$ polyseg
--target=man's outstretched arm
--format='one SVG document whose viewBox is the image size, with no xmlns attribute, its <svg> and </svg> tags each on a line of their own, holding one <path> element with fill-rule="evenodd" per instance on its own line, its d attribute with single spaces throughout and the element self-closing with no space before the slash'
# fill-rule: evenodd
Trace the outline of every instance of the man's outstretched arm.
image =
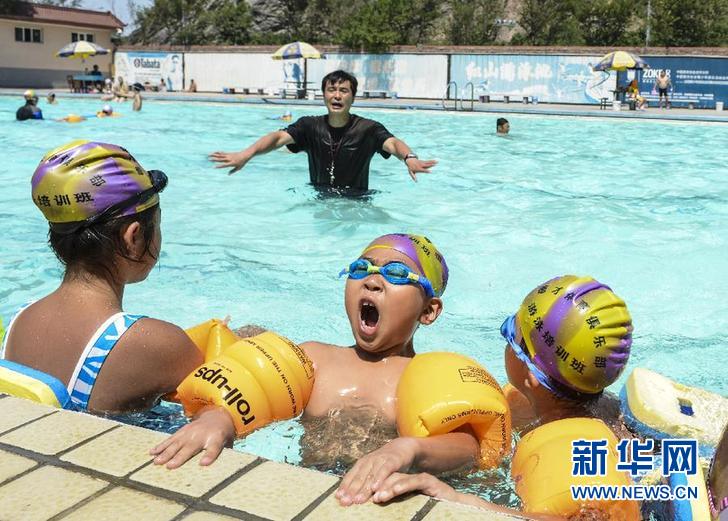
<svg viewBox="0 0 728 521">
<path fill-rule="evenodd" d="M 399 159 L 405 162 L 409 174 L 413 181 L 417 181 L 416 176 L 417 173 L 430 173 L 430 169 L 437 164 L 437 160 L 421 160 L 415 156 L 409 146 L 404 142 L 395 137 L 390 137 L 383 143 L 382 148 L 385 152 L 390 153 Z"/>
<path fill-rule="evenodd" d="M 229 176 L 244 167 L 249 160 L 258 155 L 264 154 L 271 151 L 286 145 L 293 144 L 294 140 L 288 132 L 282 130 L 269 133 L 262 137 L 249 147 L 242 151 L 238 152 L 214 152 L 208 156 L 209 160 L 219 163 L 216 168 L 231 168 Z"/>
</svg>

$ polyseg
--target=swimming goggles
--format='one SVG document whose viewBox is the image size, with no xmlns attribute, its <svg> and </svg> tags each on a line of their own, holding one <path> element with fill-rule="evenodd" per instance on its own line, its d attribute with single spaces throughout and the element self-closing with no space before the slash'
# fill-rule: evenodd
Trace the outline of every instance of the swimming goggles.
<svg viewBox="0 0 728 521">
<path fill-rule="evenodd" d="M 542 370 L 528 354 L 524 338 L 521 345 L 516 340 L 517 327 L 516 326 L 516 315 L 512 315 L 505 320 L 501 326 L 500 331 L 504 339 L 506 339 L 510 347 L 518 359 L 525 363 L 530 372 L 535 376 L 539 383 L 556 395 L 571 399 L 580 399 L 588 397 L 597 396 L 574 390 L 557 381 Z"/>
<path fill-rule="evenodd" d="M 153 185 L 139 193 L 110 206 L 98 214 L 94 215 L 83 221 L 72 223 L 51 223 L 55 231 L 66 234 L 73 233 L 77 231 L 91 226 L 96 223 L 110 220 L 116 217 L 118 213 L 132 206 L 140 204 L 150 199 L 150 198 L 164 190 L 168 183 L 168 177 L 163 171 L 157 170 L 148 170 Z"/>
<path fill-rule="evenodd" d="M 434 291 L 430 282 L 426 277 L 415 272 L 405 264 L 400 262 L 392 262 L 382 266 L 377 266 L 365 259 L 360 258 L 353 262 L 339 273 L 339 277 L 348 274 L 349 278 L 356 279 L 362 279 L 374 274 L 380 274 L 390 283 L 395 285 L 418 284 L 423 288 L 427 297 L 432 298 L 435 296 Z"/>
</svg>

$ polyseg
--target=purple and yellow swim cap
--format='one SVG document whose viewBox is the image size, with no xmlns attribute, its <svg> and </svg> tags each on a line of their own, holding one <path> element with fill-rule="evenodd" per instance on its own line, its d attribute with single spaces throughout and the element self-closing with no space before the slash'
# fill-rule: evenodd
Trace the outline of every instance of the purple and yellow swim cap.
<svg viewBox="0 0 728 521">
<path fill-rule="evenodd" d="M 71 223 L 89 224 L 103 216 L 113 218 L 137 214 L 160 203 L 158 194 L 166 185 L 167 179 L 165 173 L 158 171 L 147 171 L 122 147 L 111 144 L 79 140 L 61 146 L 47 153 L 36 169 L 31 181 L 33 201 L 53 227 L 74 231 L 79 227 L 65 226 Z"/>
<path fill-rule="evenodd" d="M 546 281 L 528 294 L 517 313 L 504 322 L 501 331 L 518 356 L 523 359 L 540 382 L 553 391 L 560 395 L 587 394 L 597 394 L 617 380 L 628 362 L 632 341 L 632 320 L 625 303 L 607 286 L 592 278 L 567 275 Z M 519 330 L 522 337 L 521 343 L 516 342 Z"/>
<path fill-rule="evenodd" d="M 444 293 L 448 280 L 449 272 L 445 259 L 431 241 L 426 236 L 396 233 L 384 235 L 375 239 L 362 251 L 361 256 L 374 249 L 381 248 L 393 249 L 405 255 L 413 261 L 418 269 L 431 283 L 435 296 L 439 297 Z"/>
</svg>

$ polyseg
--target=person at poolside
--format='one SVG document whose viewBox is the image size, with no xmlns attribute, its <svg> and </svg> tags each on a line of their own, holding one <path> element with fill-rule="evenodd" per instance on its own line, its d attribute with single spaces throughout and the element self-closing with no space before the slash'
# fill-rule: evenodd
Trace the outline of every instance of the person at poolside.
<svg viewBox="0 0 728 521">
<path fill-rule="evenodd" d="M 47 103 L 50 104 L 57 104 L 56 98 L 56 94 L 52 91 L 48 93 L 47 98 Z"/>
<path fill-rule="evenodd" d="M 633 79 L 628 86 L 626 91 L 628 98 L 634 100 L 635 105 L 638 110 L 643 110 L 647 108 L 648 102 L 646 98 L 640 95 L 639 90 L 637 79 Z"/>
<path fill-rule="evenodd" d="M 126 285 L 144 280 L 157 262 L 161 246 L 159 194 L 167 185 L 167 177 L 162 171 L 147 171 L 123 148 L 117 145 L 75 140 L 52 150 L 42 159 L 31 180 L 33 201 L 49 223 L 48 242 L 65 270 L 60 286 L 49 294 L 20 310 L 8 326 L 0 357 L 49 374 L 67 385 L 73 408 L 97 412 L 115 412 L 149 408 L 163 395 L 172 391 L 203 359 L 198 349 L 181 328 L 164 321 L 124 312 L 122 302 Z"/>
<path fill-rule="evenodd" d="M 657 77 L 656 76 L 654 87 L 658 92 L 658 108 L 662 108 L 662 101 L 664 96 L 665 107 L 670 108 L 669 98 L 668 93 L 671 88 L 672 90 L 672 85 L 669 75 L 668 77 L 664 68 Z"/>
<path fill-rule="evenodd" d="M 711 462 L 707 480 L 708 497 L 710 504 L 712 519 L 719 521 L 728 521 L 728 425 L 726 425 L 717 446 Z"/>
<path fill-rule="evenodd" d="M 197 91 L 197 86 L 194 79 L 191 79 L 190 84 L 187 90 L 189 92 L 196 93 Z"/>
<path fill-rule="evenodd" d="M 117 83 L 113 89 L 114 101 L 125 101 L 129 97 L 129 93 L 128 88 L 123 78 L 120 75 L 117 79 Z"/>
<path fill-rule="evenodd" d="M 498 118 L 496 124 L 496 131 L 497 135 L 506 135 L 509 133 L 510 127 L 509 121 L 505 118 Z"/>
<path fill-rule="evenodd" d="M 305 151 L 308 155 L 310 181 L 314 186 L 323 188 L 327 187 L 346 188 L 363 191 L 369 188 L 369 165 L 374 154 L 379 153 L 385 159 L 392 155 L 403 161 L 411 178 L 415 182 L 417 173 L 428 173 L 437 162 L 433 160 L 420 160 L 404 142 L 393 136 L 381 123 L 351 114 L 351 107 L 355 99 L 358 83 L 355 77 L 344 71 L 338 70 L 325 75 L 321 83 L 327 115 L 302 117 L 284 129 L 267 134 L 245 150 L 238 152 L 214 152 L 209 156 L 210 160 L 219 163 L 218 168 L 231 168 L 229 175 L 240 170 L 254 157 L 284 146 L 294 153 Z"/>
<path fill-rule="evenodd" d="M 167 90 L 167 85 L 164 79 L 162 78 L 160 78 L 160 82 L 158 85 L 157 90 L 160 92 L 166 92 Z"/>
<path fill-rule="evenodd" d="M 433 324 L 443 309 L 442 295 L 448 282 L 447 264 L 434 245 L 422 235 L 389 234 L 375 239 L 362 252 L 360 256 L 340 273 L 348 276 L 345 289 L 345 308 L 354 338 L 354 345 L 346 347 L 319 342 L 305 342 L 301 346 L 315 366 L 315 381 L 310 399 L 304 410 L 304 419 L 335 417 L 344 411 L 374 413 L 394 431 L 395 421 L 395 392 L 401 374 L 415 353 L 413 338 L 419 326 Z M 212 463 L 225 445 L 232 442 L 235 432 L 230 415 L 224 408 L 211 407 L 202 410 L 195 420 L 153 449 L 156 464 L 166 464 L 170 468 L 178 467 L 201 450 L 206 451 L 199 464 L 206 465 Z M 419 467 L 437 471 L 473 464 L 479 454 L 479 444 L 469 427 L 449 434 L 427 438 L 408 438 Z M 348 433 L 337 430 L 336 437 L 344 437 Z"/>
<path fill-rule="evenodd" d="M 37 105 L 38 101 L 38 97 L 33 90 L 26 90 L 24 93 L 25 104 L 16 111 L 16 120 L 20 121 L 31 120 L 43 120 L 43 115 L 41 110 Z"/>
<path fill-rule="evenodd" d="M 98 65 L 94 64 L 92 69 L 89 74 L 93 76 L 97 76 L 100 77 L 99 80 L 94 82 L 94 85 L 99 92 L 103 92 L 103 85 L 104 87 L 103 78 L 103 74 L 100 70 Z"/>
<path fill-rule="evenodd" d="M 501 333 L 507 341 L 504 354 L 506 371 L 510 385 L 503 387 L 511 410 L 513 429 L 523 434 L 543 424 L 566 418 L 589 417 L 602 419 L 620 439 L 633 436 L 622 422 L 618 397 L 602 392 L 620 376 L 628 361 L 632 340 L 631 318 L 624 302 L 607 286 L 587 277 L 564 276 L 550 280 L 534 289 L 524 300 L 518 312 L 503 323 Z M 396 439 L 361 459 L 343 479 L 336 496 L 342 504 L 366 502 L 373 495 L 375 501 L 386 501 L 404 492 L 392 490 L 394 483 L 403 481 L 413 486 L 431 486 L 430 478 L 404 478 L 387 482 L 394 472 L 406 472 L 417 465 L 411 452 L 400 439 Z"/>
</svg>

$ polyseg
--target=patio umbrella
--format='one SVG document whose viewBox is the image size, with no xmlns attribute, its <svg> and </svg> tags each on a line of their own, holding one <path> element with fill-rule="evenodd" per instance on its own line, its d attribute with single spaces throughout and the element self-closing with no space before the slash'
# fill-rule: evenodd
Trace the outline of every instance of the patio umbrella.
<svg viewBox="0 0 728 521">
<path fill-rule="evenodd" d="M 66 45 L 57 52 L 55 56 L 60 57 L 80 58 L 83 60 L 90 56 L 103 55 L 108 54 L 109 50 L 99 46 L 91 42 L 83 41 L 76 41 Z"/>
<path fill-rule="evenodd" d="M 297 59 L 304 58 L 304 74 L 303 78 L 304 90 L 307 85 L 307 59 L 320 59 L 325 58 L 325 55 L 309 44 L 305 42 L 296 41 L 285 45 L 279 48 L 276 52 L 271 55 L 272 59 L 276 60 Z"/>
<path fill-rule="evenodd" d="M 604 56 L 593 68 L 594 71 L 605 71 L 610 70 L 623 71 L 627 69 L 638 69 L 649 68 L 649 65 L 640 57 L 632 53 L 624 51 L 614 51 Z"/>
</svg>

